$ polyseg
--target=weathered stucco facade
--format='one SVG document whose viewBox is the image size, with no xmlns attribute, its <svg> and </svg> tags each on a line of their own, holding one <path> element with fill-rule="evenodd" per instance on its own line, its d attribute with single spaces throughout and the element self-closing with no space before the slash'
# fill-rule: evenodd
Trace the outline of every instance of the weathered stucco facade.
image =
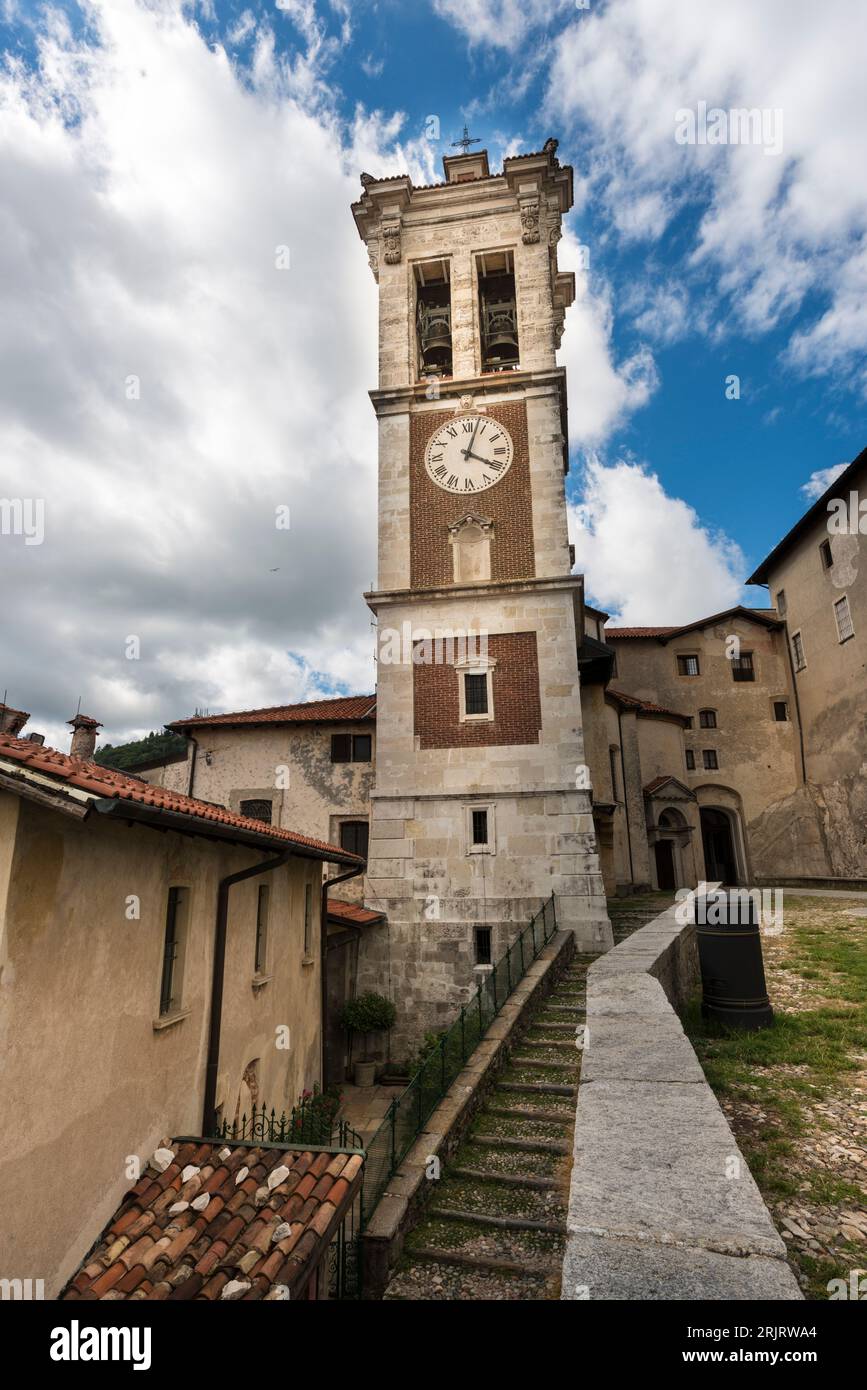
<svg viewBox="0 0 867 1390">
<path fill-rule="evenodd" d="M 23 743 L 16 763 L 7 764 L 0 752 L 0 1035 L 0 1108 L 7 1121 L 0 1136 L 0 1189 L 5 1195 L 1 1220 L 3 1276 L 42 1279 L 51 1297 L 82 1257 L 123 1194 L 163 1137 L 202 1133 L 218 888 L 223 877 L 267 860 L 278 845 L 258 848 L 174 830 L 110 818 L 93 810 L 94 798 L 70 792 L 63 807 L 46 804 L 58 790 L 42 772 L 19 788 Z M 219 1117 L 231 1121 L 257 1101 L 289 1110 L 303 1089 L 321 1080 L 320 861 L 302 846 L 287 864 L 230 887 L 215 1102 Z M 161 1008 L 169 894 L 171 888 L 184 889 L 171 1007 Z M 261 888 L 266 889 L 265 934 L 257 973 L 255 957 Z"/>
<path fill-rule="evenodd" d="M 867 449 L 850 464 L 755 572 L 750 582 L 766 584 L 785 626 L 803 754 L 803 784 L 791 796 L 781 795 L 765 814 L 760 832 L 770 847 L 790 838 L 792 822 L 816 827 L 807 867 L 800 872 L 847 879 L 867 879 L 867 568 L 864 537 L 867 532 Z"/>
</svg>

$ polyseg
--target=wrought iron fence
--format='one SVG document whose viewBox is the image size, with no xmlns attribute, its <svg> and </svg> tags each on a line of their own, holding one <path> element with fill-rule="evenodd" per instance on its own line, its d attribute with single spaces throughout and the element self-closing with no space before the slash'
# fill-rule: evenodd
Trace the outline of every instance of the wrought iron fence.
<svg viewBox="0 0 867 1390">
<path fill-rule="evenodd" d="M 555 899 L 553 893 L 491 970 L 469 1002 L 463 1006 L 457 1019 L 440 1037 L 436 1046 L 414 1074 L 406 1087 L 392 1102 L 382 1124 L 366 1144 L 365 1173 L 362 1197 L 362 1226 L 366 1224 L 386 1186 L 430 1116 L 539 952 L 551 940 L 557 929 Z"/>
<path fill-rule="evenodd" d="M 269 1143 L 293 1145 L 307 1144 L 324 1147 L 363 1149 L 363 1141 L 345 1120 L 335 1120 L 334 1108 L 323 1106 L 315 1093 L 309 1100 L 302 1100 L 288 1112 L 277 1113 L 273 1106 L 270 1110 L 264 1105 L 258 1108 L 254 1105 L 250 1115 L 245 1114 L 232 1122 L 224 1121 L 217 1127 L 215 1138 L 254 1144 Z"/>
</svg>

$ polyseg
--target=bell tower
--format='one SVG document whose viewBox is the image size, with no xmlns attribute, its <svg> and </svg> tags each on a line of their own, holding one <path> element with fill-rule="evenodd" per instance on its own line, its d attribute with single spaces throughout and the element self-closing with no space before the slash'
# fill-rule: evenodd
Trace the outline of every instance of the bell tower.
<svg viewBox="0 0 867 1390">
<path fill-rule="evenodd" d="M 574 931 L 580 949 L 606 950 L 612 941 L 598 859 L 584 755 L 577 650 L 583 638 L 583 580 L 571 572 L 564 479 L 568 466 L 565 370 L 555 363 L 566 309 L 574 298 L 574 276 L 557 268 L 561 220 L 572 204 L 572 169 L 559 163 L 552 139 L 537 153 L 512 157 L 492 176 L 485 151 L 445 156 L 442 184 L 417 188 L 408 177 L 361 177 L 362 195 L 352 210 L 379 288 L 379 385 L 371 394 L 379 431 L 379 531 L 377 587 L 365 597 L 377 620 L 377 767 L 372 801 L 366 901 L 387 914 L 388 928 L 366 947 L 363 988 L 390 985 L 398 1010 L 401 1041 L 443 1026 L 540 905 L 555 892 L 559 925 Z"/>
</svg>

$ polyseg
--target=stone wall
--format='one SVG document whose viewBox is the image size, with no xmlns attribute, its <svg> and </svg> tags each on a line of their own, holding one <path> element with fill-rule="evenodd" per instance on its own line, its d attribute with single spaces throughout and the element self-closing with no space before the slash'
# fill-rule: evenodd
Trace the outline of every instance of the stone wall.
<svg viewBox="0 0 867 1390">
<path fill-rule="evenodd" d="M 668 1301 L 673 1300 L 801 1299 L 802 1295 L 785 1258 L 785 1247 L 673 1007 L 691 995 L 699 979 L 695 927 L 679 925 L 671 908 L 590 966 L 587 982 L 587 1042 L 578 1099 L 562 1290 L 563 1299 Z"/>
</svg>

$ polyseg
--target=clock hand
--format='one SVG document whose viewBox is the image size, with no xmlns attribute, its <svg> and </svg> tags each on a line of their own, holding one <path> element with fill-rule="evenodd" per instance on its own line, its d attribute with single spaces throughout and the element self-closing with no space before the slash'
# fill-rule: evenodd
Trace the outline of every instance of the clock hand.
<svg viewBox="0 0 867 1390">
<path fill-rule="evenodd" d="M 481 423 L 481 419 L 478 418 L 468 448 L 461 451 L 462 455 L 466 461 L 471 455 L 472 447 L 474 443 L 477 432 Z"/>
<path fill-rule="evenodd" d="M 474 453 L 468 450 L 462 452 L 467 460 L 471 458 L 481 462 L 491 467 L 494 461 Z"/>
</svg>

